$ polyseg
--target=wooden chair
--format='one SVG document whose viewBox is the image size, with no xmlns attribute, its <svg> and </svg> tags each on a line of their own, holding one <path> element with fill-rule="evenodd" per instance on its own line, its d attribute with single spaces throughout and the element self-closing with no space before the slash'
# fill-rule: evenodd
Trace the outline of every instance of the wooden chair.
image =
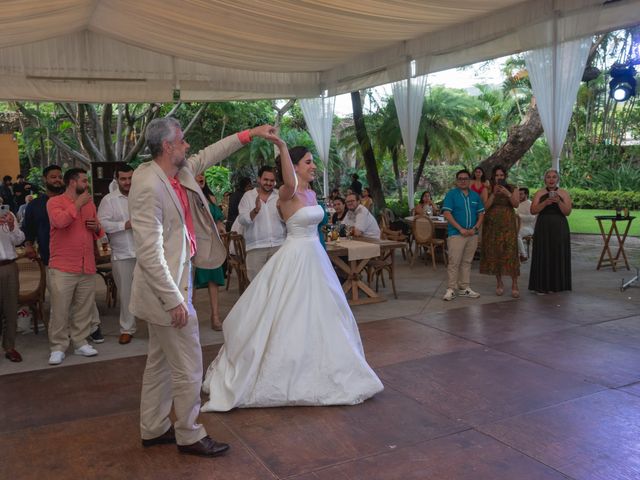
<svg viewBox="0 0 640 480">
<path fill-rule="evenodd" d="M 232 232 L 225 234 L 224 239 L 227 250 L 227 279 L 226 290 L 229 289 L 232 274 L 235 271 L 238 278 L 239 290 L 241 295 L 250 283 L 247 272 L 246 263 L 246 246 L 244 237 L 236 232 Z"/>
<path fill-rule="evenodd" d="M 97 274 L 101 276 L 105 283 L 106 289 L 106 294 L 105 301 L 108 308 L 112 308 L 116 306 L 117 302 L 117 287 L 114 280 L 112 272 L 112 263 L 103 263 L 96 265 Z"/>
<path fill-rule="evenodd" d="M 376 279 L 375 290 L 378 293 L 379 282 L 381 281 L 383 287 L 386 287 L 384 279 L 384 272 L 386 271 L 391 282 L 394 298 L 398 298 L 395 285 L 395 274 L 394 249 L 389 249 L 382 252 L 380 256 L 369 261 L 366 268 L 367 270 L 367 280 L 370 287 L 374 278 Z"/>
<path fill-rule="evenodd" d="M 416 216 L 412 224 L 412 234 L 415 245 L 415 250 L 411 262 L 411 267 L 419 254 L 421 247 L 425 254 L 430 253 L 431 255 L 433 268 L 436 269 L 435 252 L 436 248 L 441 248 L 444 264 L 447 262 L 445 250 L 445 240 L 435 238 L 434 235 L 435 230 L 432 220 L 426 216 Z M 425 257 L 425 264 L 426 262 L 426 255 Z"/>
<path fill-rule="evenodd" d="M 397 241 L 407 242 L 407 246 L 400 251 L 402 251 L 403 259 L 410 259 L 411 257 L 410 238 L 401 231 L 397 230 L 393 230 L 390 228 L 392 219 L 395 217 L 393 213 L 390 209 L 386 208 L 381 213 L 379 225 L 381 233 L 381 239 L 387 239 Z"/>
<path fill-rule="evenodd" d="M 48 319 L 44 316 L 43 308 L 46 286 L 46 270 L 42 260 L 38 257 L 33 260 L 24 257 L 16 259 L 19 275 L 19 285 L 18 304 L 21 306 L 25 305 L 30 307 L 33 312 L 33 325 L 34 333 L 38 334 L 38 325 L 41 321 L 48 329 Z"/>
</svg>

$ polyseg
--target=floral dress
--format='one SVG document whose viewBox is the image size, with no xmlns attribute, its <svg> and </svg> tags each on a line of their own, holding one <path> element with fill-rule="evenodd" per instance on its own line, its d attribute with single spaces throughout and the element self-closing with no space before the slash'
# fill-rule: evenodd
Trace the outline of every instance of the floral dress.
<svg viewBox="0 0 640 480">
<path fill-rule="evenodd" d="M 520 272 L 520 265 L 518 253 L 516 214 L 509 197 L 502 195 L 497 195 L 486 213 L 482 227 L 482 235 L 480 269 L 480 274 L 518 276 Z M 512 191 L 514 187 L 509 186 L 508 190 Z"/>
</svg>

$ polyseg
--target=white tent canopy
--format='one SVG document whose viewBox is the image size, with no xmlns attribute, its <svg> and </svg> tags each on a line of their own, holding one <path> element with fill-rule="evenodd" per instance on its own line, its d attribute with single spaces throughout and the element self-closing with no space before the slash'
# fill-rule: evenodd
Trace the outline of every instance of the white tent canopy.
<svg viewBox="0 0 640 480">
<path fill-rule="evenodd" d="M 603 0 L 376 0 L 273 0 L 269 2 L 254 0 L 45 0 L 16 0 L 0 4 L 0 99 L 103 102 L 172 101 L 176 89 L 184 101 L 271 98 L 316 97 L 327 89 L 329 96 L 404 79 L 408 60 L 416 60 L 416 76 L 547 45 L 553 40 L 541 35 L 524 42 L 518 31 L 547 23 L 558 17 L 570 18 L 601 9 L 597 24 L 586 31 L 579 26 L 570 35 L 576 38 L 637 23 L 640 0 L 622 0 L 602 6 Z"/>
</svg>

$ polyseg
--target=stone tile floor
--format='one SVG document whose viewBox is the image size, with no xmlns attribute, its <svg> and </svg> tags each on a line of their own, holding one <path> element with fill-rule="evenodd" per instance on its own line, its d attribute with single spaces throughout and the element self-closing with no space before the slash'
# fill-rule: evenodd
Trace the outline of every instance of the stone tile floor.
<svg viewBox="0 0 640 480">
<path fill-rule="evenodd" d="M 600 251 L 598 239 L 573 237 L 573 292 L 538 297 L 525 291 L 529 265 L 522 266 L 521 298 L 495 297 L 493 279 L 473 272 L 472 285 L 483 297 L 442 302 L 446 273 L 442 264 L 435 270 L 419 262 L 411 269 L 398 257 L 398 301 L 391 297 L 386 303 L 354 307 L 368 359 L 385 384 L 385 391 L 361 405 L 349 407 L 309 407 L 237 410 L 226 414 L 202 414 L 200 419 L 214 438 L 233 444 L 228 456 L 212 460 L 179 455 L 173 445 L 143 449 L 139 444 L 138 419 L 139 395 L 146 343 L 144 323 L 130 346 L 117 345 L 117 310 L 104 308 L 104 290 L 97 295 L 107 341 L 97 347 L 101 354 L 92 360 L 70 356 L 61 367 L 49 367 L 45 335 L 21 335 L 17 343 L 26 361 L 19 365 L 0 360 L 0 479 L 162 479 L 166 478 L 203 479 L 490 479 L 527 480 L 570 478 L 574 479 L 640 479 L 640 288 L 619 292 L 620 282 L 635 272 L 594 269 Z M 209 311 L 204 291 L 195 296 L 200 321 L 205 365 L 215 357 L 223 336 L 207 327 Z M 233 288 L 220 296 L 224 314 L 238 297 Z M 632 242 L 626 250 L 633 265 L 640 265 L 640 246 Z"/>
</svg>

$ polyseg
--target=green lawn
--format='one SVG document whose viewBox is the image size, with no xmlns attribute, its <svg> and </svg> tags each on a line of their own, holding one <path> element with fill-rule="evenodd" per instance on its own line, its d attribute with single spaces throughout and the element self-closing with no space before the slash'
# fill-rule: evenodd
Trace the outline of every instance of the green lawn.
<svg viewBox="0 0 640 480">
<path fill-rule="evenodd" d="M 571 233 L 600 234 L 598 223 L 594 217 L 597 215 L 615 215 L 615 210 L 573 209 L 568 219 L 570 227 Z M 632 222 L 629 236 L 640 236 L 640 211 L 630 212 L 630 216 L 636 217 Z M 603 226 L 607 233 L 611 223 L 611 221 L 604 221 Z M 619 231 L 626 227 L 626 222 L 617 223 Z"/>
</svg>

